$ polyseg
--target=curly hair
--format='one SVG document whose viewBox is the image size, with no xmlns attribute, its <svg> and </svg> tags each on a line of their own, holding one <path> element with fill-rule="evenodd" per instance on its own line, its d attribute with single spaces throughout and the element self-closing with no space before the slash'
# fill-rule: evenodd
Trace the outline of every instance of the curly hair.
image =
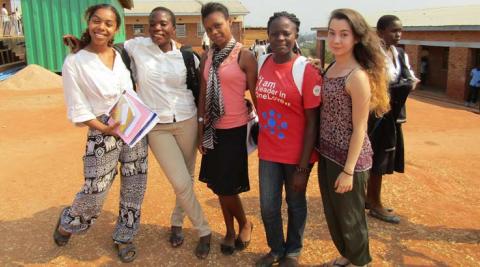
<svg viewBox="0 0 480 267">
<path fill-rule="evenodd" d="M 109 4 L 98 4 L 96 5 L 90 6 L 85 12 L 84 17 L 88 24 L 93 16 L 97 10 L 102 9 L 108 9 L 112 11 L 115 15 L 116 25 L 116 29 L 120 28 L 121 22 L 121 17 L 119 13 L 115 7 Z M 89 45 L 91 41 L 91 37 L 89 33 L 88 26 L 87 27 L 87 28 L 83 33 L 80 39 L 80 48 L 82 49 Z M 111 39 L 108 43 L 109 47 L 113 45 L 113 39 Z"/>
<path fill-rule="evenodd" d="M 381 41 L 375 32 L 371 28 L 362 16 L 357 11 L 350 9 L 337 9 L 332 12 L 329 21 L 328 26 L 333 19 L 344 20 L 349 24 L 355 38 L 358 42 L 354 45 L 353 54 L 355 59 L 366 72 L 369 78 L 371 90 L 370 109 L 376 116 L 380 116 L 389 111 L 390 107 L 388 91 L 388 81 L 387 70 L 384 53 L 382 51 Z"/>
</svg>

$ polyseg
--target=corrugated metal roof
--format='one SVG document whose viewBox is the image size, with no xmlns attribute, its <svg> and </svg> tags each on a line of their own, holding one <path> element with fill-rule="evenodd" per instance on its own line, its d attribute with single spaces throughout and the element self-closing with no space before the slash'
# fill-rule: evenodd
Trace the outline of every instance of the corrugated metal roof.
<svg viewBox="0 0 480 267">
<path fill-rule="evenodd" d="M 375 27 L 378 19 L 383 15 L 390 14 L 399 17 L 403 24 L 405 30 L 440 30 L 443 28 L 450 30 L 479 30 L 480 22 L 480 5 L 466 5 L 464 6 L 456 6 L 421 9 L 410 10 L 388 11 L 380 12 L 372 14 L 367 14 L 365 18 L 372 27 Z M 326 25 L 316 28 L 312 28 L 312 30 L 320 29 L 321 30 L 326 30 Z"/>
<path fill-rule="evenodd" d="M 154 1 L 140 1 L 135 1 L 135 6 L 130 10 L 126 10 L 125 13 L 126 16 L 142 16 L 147 15 L 156 7 L 162 6 L 170 9 L 177 15 L 200 15 L 201 8 L 202 4 L 211 1 L 201 0 L 188 0 Z M 216 2 L 222 3 L 228 8 L 231 15 L 245 15 L 249 13 L 249 12 L 241 2 L 236 0 L 220 0 Z"/>
</svg>

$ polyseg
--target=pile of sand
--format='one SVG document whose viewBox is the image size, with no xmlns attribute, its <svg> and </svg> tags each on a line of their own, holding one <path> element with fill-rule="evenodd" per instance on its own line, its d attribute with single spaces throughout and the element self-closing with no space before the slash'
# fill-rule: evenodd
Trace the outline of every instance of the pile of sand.
<svg viewBox="0 0 480 267">
<path fill-rule="evenodd" d="M 62 77 L 36 64 L 31 64 L 26 67 L 9 78 L 2 82 L 0 82 L 0 89 L 13 90 L 34 90 L 57 89 L 62 89 Z"/>
</svg>

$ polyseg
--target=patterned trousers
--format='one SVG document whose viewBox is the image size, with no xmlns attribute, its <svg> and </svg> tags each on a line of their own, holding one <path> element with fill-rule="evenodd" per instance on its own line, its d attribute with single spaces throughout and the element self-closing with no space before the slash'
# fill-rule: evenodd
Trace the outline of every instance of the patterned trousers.
<svg viewBox="0 0 480 267">
<path fill-rule="evenodd" d="M 65 209 L 61 217 L 61 226 L 66 232 L 77 233 L 85 232 L 94 222 L 100 213 L 105 199 L 117 173 L 117 163 L 121 162 L 121 185 L 119 214 L 113 236 L 114 242 L 125 243 L 131 242 L 138 231 L 140 222 L 141 206 L 146 188 L 147 174 L 147 155 L 148 151 L 146 138 L 140 141 L 132 148 L 128 147 L 120 138 L 106 135 L 97 130 L 89 129 L 85 155 L 83 159 L 84 163 L 84 172 L 85 182 L 82 189 L 77 194 L 71 206 Z"/>
</svg>

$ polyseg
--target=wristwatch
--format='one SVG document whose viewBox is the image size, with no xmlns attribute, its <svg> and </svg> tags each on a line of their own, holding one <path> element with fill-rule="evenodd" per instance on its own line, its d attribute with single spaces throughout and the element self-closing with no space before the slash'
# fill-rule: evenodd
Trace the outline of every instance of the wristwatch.
<svg viewBox="0 0 480 267">
<path fill-rule="evenodd" d="M 198 123 L 203 123 L 204 122 L 204 118 L 202 117 L 198 117 L 197 121 L 198 119 Z"/>
</svg>

